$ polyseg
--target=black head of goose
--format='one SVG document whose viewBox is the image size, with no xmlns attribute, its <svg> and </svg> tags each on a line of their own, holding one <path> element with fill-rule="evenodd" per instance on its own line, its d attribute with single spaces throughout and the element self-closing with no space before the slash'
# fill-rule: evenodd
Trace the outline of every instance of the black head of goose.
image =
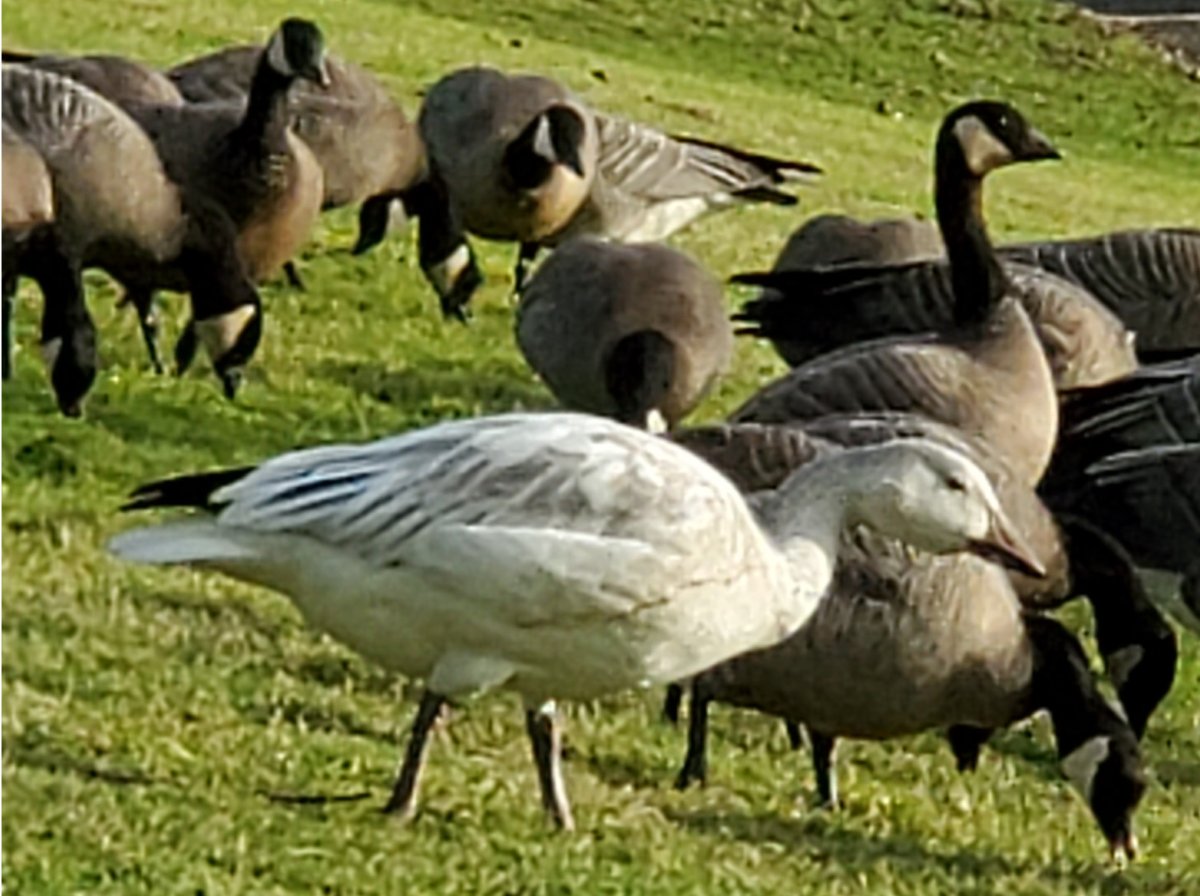
<svg viewBox="0 0 1200 896">
<path fill-rule="evenodd" d="M 850 347 L 816 358 L 759 391 L 733 415 L 736 421 L 785 422 L 841 411 L 874 410 L 911 410 L 955 426 L 991 444 L 1031 484 L 1039 480 L 1052 452 L 1057 424 L 1057 403 L 1052 375 L 1034 329 L 1019 302 L 1006 295 L 1010 282 L 988 239 L 981 211 L 982 180 L 991 171 L 1011 163 L 1056 158 L 1058 153 L 1013 107 L 998 102 L 973 102 L 957 108 L 946 117 L 938 133 L 935 154 L 935 189 L 938 220 L 949 258 L 954 296 L 954 329 L 936 338 L 884 339 Z M 786 272 L 762 278 L 761 284 L 783 289 L 811 288 L 827 302 L 841 302 L 843 286 L 879 276 L 879 269 L 836 268 L 822 271 Z"/>
<path fill-rule="evenodd" d="M 606 415 L 633 425 L 655 429 L 672 427 L 697 405 L 729 363 L 733 342 L 720 283 L 689 256 L 661 244 L 615 244 L 581 237 L 561 245 L 540 268 L 524 292 L 516 316 L 516 340 L 527 360 L 565 407 Z"/>
<path fill-rule="evenodd" d="M 1061 625 L 1023 610 L 1007 576 L 998 566 L 964 554 L 937 558 L 852 528 L 844 533 L 832 584 L 813 614 L 793 635 L 774 646 L 738 657 L 693 678 L 688 754 L 678 784 L 705 777 L 706 706 L 714 700 L 757 709 L 809 726 L 822 801 L 836 805 L 836 781 L 831 764 L 835 737 L 884 739 L 948 725 L 1005 726 L 1042 708 L 1050 710 L 1064 772 L 1080 787 L 1114 854 L 1135 852 L 1131 820 L 1145 785 L 1136 737 L 1120 713 L 1105 702 L 1075 639 Z M 749 488 L 768 486 L 784 469 L 842 449 L 797 430 L 743 424 L 712 431 L 684 431 L 673 436 Z"/>
</svg>

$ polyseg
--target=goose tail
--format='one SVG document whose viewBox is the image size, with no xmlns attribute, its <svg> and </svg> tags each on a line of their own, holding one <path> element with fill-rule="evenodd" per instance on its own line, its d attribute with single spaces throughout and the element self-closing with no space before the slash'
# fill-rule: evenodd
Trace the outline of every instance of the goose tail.
<svg viewBox="0 0 1200 896">
<path fill-rule="evenodd" d="M 107 542 L 107 551 L 122 560 L 151 565 L 212 564 L 223 562 L 253 559 L 256 555 L 252 549 L 239 542 L 235 534 L 210 520 L 186 520 L 133 529 L 118 534 Z"/>
</svg>

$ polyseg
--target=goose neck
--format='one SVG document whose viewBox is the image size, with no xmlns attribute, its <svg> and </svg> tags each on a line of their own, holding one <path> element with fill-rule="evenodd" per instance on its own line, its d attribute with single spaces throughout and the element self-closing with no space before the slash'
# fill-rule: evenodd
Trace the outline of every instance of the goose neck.
<svg viewBox="0 0 1200 896">
<path fill-rule="evenodd" d="M 961 326 L 981 323 L 1001 300 L 1008 288 L 1007 278 L 988 236 L 982 209 L 982 178 L 968 171 L 958 144 L 939 144 L 935 177 L 935 199 L 939 225 L 946 248 L 955 300 L 954 312 L 956 323 Z"/>
<path fill-rule="evenodd" d="M 269 64 L 265 51 L 260 57 L 251 82 L 247 105 L 240 129 L 247 138 L 260 140 L 276 130 L 281 131 L 286 128 L 288 119 L 287 92 L 295 77 L 282 74 Z"/>
</svg>

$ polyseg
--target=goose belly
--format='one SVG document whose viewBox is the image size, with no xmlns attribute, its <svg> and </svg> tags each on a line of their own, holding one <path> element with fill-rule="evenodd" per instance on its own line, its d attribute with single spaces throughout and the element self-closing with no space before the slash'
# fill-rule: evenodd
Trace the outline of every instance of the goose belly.
<svg viewBox="0 0 1200 896">
<path fill-rule="evenodd" d="M 277 162 L 284 170 L 276 188 L 257 205 L 239 229 L 238 246 L 247 267 L 247 273 L 253 281 L 260 282 L 274 275 L 284 263 L 295 256 L 308 239 L 321 210 L 324 193 L 323 173 L 312 152 L 301 140 L 288 132 L 289 155 Z"/>
</svg>

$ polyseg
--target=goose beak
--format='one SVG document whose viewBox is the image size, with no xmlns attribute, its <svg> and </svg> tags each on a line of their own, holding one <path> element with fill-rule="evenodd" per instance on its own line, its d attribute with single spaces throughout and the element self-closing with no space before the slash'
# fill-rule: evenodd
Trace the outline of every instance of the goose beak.
<svg viewBox="0 0 1200 896">
<path fill-rule="evenodd" d="M 1062 159 L 1062 155 L 1042 132 L 1034 128 L 1030 128 L 1022 145 L 1020 155 L 1021 159 L 1025 161 L 1048 160 Z"/>
<path fill-rule="evenodd" d="M 320 62 L 315 66 L 308 77 L 322 88 L 327 88 L 332 84 L 326 59 L 322 58 Z"/>
<path fill-rule="evenodd" d="M 997 562 L 1011 569 L 1039 578 L 1046 578 L 1047 572 L 1044 565 L 1030 545 L 1017 531 L 1014 525 L 1003 514 L 997 513 L 992 516 L 992 524 L 986 536 L 972 543 L 970 549 L 978 555 Z"/>
</svg>

